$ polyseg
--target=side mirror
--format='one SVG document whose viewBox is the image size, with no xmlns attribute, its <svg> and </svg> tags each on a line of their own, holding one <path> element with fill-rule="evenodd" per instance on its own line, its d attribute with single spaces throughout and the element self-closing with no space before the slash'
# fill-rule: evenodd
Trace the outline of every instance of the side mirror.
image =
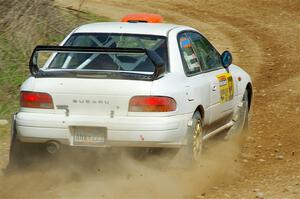
<svg viewBox="0 0 300 199">
<path fill-rule="evenodd" d="M 228 51 L 224 51 L 221 56 L 221 61 L 224 68 L 227 68 L 231 65 L 232 61 L 232 56 L 230 52 Z"/>
</svg>

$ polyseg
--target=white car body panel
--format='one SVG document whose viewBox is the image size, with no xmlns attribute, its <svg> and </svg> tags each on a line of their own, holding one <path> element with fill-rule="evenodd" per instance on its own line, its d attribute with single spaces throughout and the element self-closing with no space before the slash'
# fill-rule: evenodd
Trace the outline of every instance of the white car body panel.
<svg viewBox="0 0 300 199">
<path fill-rule="evenodd" d="M 21 91 L 29 91 L 49 93 L 53 97 L 54 109 L 47 109 L 21 108 L 16 117 L 16 124 L 19 140 L 26 142 L 35 142 L 44 143 L 54 140 L 67 145 L 74 145 L 72 137 L 74 126 L 97 127 L 103 127 L 107 129 L 106 141 L 96 146 L 132 146 L 155 147 L 179 147 L 185 144 L 185 136 L 188 130 L 192 116 L 196 109 L 201 106 L 204 112 L 203 121 L 204 125 L 211 125 L 226 115 L 230 116 L 241 99 L 248 84 L 251 84 L 250 76 L 240 68 L 234 65 L 229 66 L 229 71 L 232 75 L 234 83 L 234 96 L 232 100 L 220 104 L 220 96 L 219 83 L 216 76 L 221 73 L 226 73 L 225 68 L 188 77 L 185 74 L 177 40 L 178 33 L 184 30 L 196 30 L 190 27 L 168 24 L 122 23 L 97 23 L 82 26 L 71 32 L 60 45 L 64 44 L 73 33 L 115 33 L 160 35 L 168 37 L 169 71 L 165 73 L 163 77 L 153 81 L 148 81 L 117 79 L 70 78 L 38 78 L 30 77 L 22 84 Z M 151 96 L 167 96 L 176 100 L 177 110 L 169 112 L 128 112 L 129 100 L 134 96 Z M 57 107 L 68 105 L 69 116 L 65 110 Z M 237 81 L 240 76 L 241 81 Z"/>
<path fill-rule="evenodd" d="M 116 116 L 122 116 L 127 115 L 128 109 L 128 103 L 131 97 L 138 95 L 149 95 L 151 90 L 152 82 L 150 81 L 141 81 L 137 82 L 132 80 L 100 79 L 62 78 L 41 78 L 36 80 L 35 91 L 50 93 L 56 106 L 68 104 L 72 115 L 73 114 L 94 115 L 109 115 L 110 111 L 114 111 Z"/>
<path fill-rule="evenodd" d="M 184 134 L 187 123 L 187 116 L 183 115 L 168 117 L 147 117 L 146 120 L 142 117 L 117 117 L 113 118 L 107 117 L 75 115 L 67 117 L 63 114 L 53 116 L 53 114 L 43 114 L 20 112 L 17 116 L 17 128 L 21 141 L 30 142 L 46 142 L 50 140 L 55 140 L 68 145 L 73 145 L 72 138 L 72 127 L 77 126 L 84 126 L 101 127 L 105 126 L 107 129 L 107 142 L 97 146 L 99 147 L 106 146 L 111 142 L 118 142 L 118 146 L 124 141 L 132 143 L 127 145 L 132 146 L 144 145 L 143 144 L 147 145 L 147 142 L 157 142 L 155 143 L 150 143 L 154 146 L 163 146 L 172 147 L 180 145 L 184 142 Z M 137 142 L 143 142 L 143 143 L 135 143 Z"/>
<path fill-rule="evenodd" d="M 96 23 L 84 25 L 81 26 L 74 31 L 74 33 L 116 33 L 137 34 L 142 34 L 153 35 L 168 36 L 168 32 L 173 29 L 179 27 L 179 26 L 180 25 L 169 24 L 161 23 L 163 24 L 141 23 L 133 23 L 113 22 L 109 22 L 105 23 Z M 148 31 L 151 30 L 151 32 Z"/>
</svg>

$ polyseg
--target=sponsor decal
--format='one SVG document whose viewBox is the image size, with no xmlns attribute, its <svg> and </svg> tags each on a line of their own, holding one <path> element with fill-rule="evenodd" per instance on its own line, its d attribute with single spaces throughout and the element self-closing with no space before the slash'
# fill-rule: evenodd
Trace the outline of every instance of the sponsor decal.
<svg viewBox="0 0 300 199">
<path fill-rule="evenodd" d="M 219 82 L 220 94 L 220 103 L 224 103 L 233 99 L 234 93 L 234 85 L 232 75 L 229 73 L 225 73 L 216 76 Z"/>
<path fill-rule="evenodd" d="M 182 48 L 191 48 L 192 46 L 191 42 L 188 38 L 184 37 L 181 37 L 180 40 L 180 44 Z"/>
</svg>

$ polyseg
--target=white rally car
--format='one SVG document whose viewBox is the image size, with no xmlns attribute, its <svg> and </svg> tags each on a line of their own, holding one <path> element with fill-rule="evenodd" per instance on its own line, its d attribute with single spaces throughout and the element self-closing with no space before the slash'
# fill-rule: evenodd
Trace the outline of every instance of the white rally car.
<svg viewBox="0 0 300 199">
<path fill-rule="evenodd" d="M 112 147 L 119 146 L 142 147 L 175 148 L 190 161 L 198 160 L 202 147 L 202 142 L 227 129 L 228 133 L 246 128 L 252 95 L 252 83 L 249 75 L 239 67 L 232 64 L 231 54 L 227 51 L 220 54 L 206 38 L 196 30 L 190 27 L 179 25 L 161 23 L 161 17 L 153 14 L 137 14 L 127 16 L 120 22 L 94 23 L 81 26 L 72 31 L 59 46 L 36 46 L 29 63 L 31 75 L 22 85 L 20 96 L 20 111 L 14 115 L 10 156 L 11 163 L 20 163 L 35 150 L 41 150 L 45 149 L 50 153 L 54 153 L 63 145 L 82 147 Z"/>
</svg>

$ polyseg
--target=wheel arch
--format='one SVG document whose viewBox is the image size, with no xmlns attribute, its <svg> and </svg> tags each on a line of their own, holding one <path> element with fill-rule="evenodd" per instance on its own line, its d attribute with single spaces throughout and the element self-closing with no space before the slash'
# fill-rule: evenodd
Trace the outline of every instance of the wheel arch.
<svg viewBox="0 0 300 199">
<path fill-rule="evenodd" d="M 200 112 L 201 116 L 201 120 L 203 121 L 205 116 L 205 112 L 203 106 L 202 105 L 198 105 L 196 109 L 195 108 L 195 113 L 196 111 Z"/>
</svg>

